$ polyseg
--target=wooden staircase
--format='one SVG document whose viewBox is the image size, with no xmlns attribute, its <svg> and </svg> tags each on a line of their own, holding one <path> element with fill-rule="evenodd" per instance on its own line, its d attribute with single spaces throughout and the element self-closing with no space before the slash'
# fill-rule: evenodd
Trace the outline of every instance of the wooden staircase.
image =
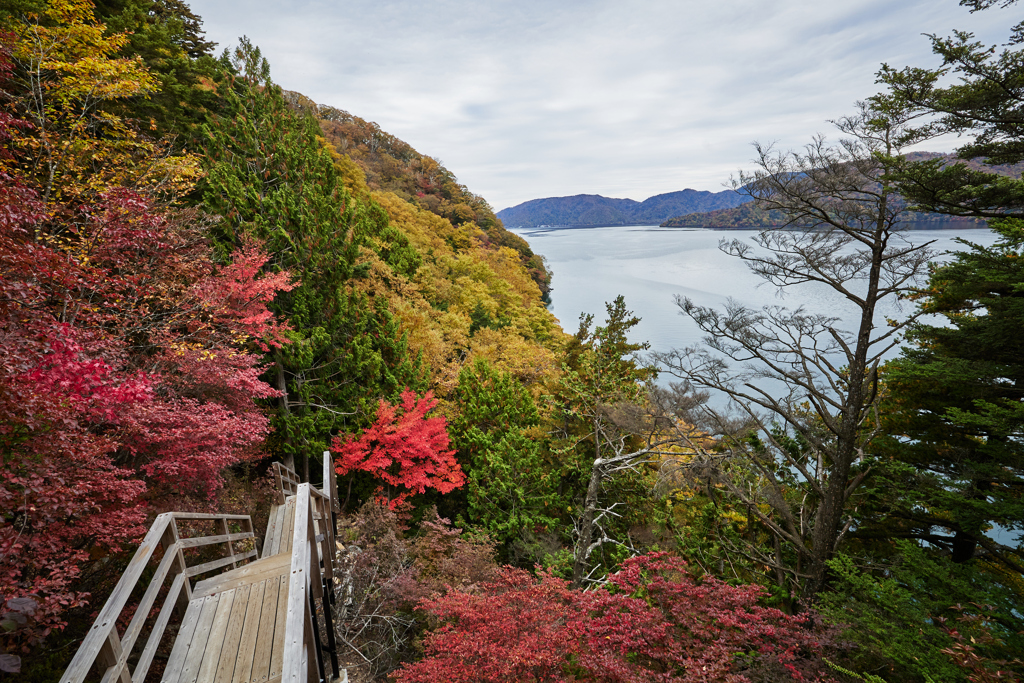
<svg viewBox="0 0 1024 683">
<path fill-rule="evenodd" d="M 165 683 L 261 683 L 321 681 L 347 681 L 347 672 L 339 669 L 333 624 L 335 531 L 337 504 L 336 482 L 329 452 L 324 452 L 324 490 L 300 483 L 295 473 L 275 462 L 277 497 L 270 514 L 261 558 L 256 559 L 256 548 L 236 554 L 235 543 L 253 543 L 252 522 L 247 516 L 168 513 L 157 518 L 60 682 L 80 683 L 94 670 L 103 683 L 145 682 L 162 644 L 171 638 L 168 625 L 175 614 L 181 616 L 159 680 Z M 115 627 L 159 547 L 164 551 L 127 628 L 121 634 Z M 189 567 L 184 555 L 186 549 L 225 545 L 225 556 Z M 177 520 L 219 524 L 222 534 L 181 538 Z M 141 651 L 134 655 L 134 646 L 145 631 L 149 634 Z M 165 599 L 156 617 L 150 613 L 159 595 Z M 209 574 L 193 586 L 190 578 Z M 242 527 L 238 533 L 229 533 L 231 524 Z"/>
</svg>

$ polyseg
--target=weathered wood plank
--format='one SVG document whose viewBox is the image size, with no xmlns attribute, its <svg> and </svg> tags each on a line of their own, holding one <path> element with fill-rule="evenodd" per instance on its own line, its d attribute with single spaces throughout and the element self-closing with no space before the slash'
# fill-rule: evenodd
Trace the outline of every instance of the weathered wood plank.
<svg viewBox="0 0 1024 683">
<path fill-rule="evenodd" d="M 246 612 L 233 674 L 231 679 L 232 683 L 249 683 L 256 646 L 256 637 L 258 632 L 264 594 L 266 587 L 266 580 L 254 584 L 249 595 Z"/>
<path fill-rule="evenodd" d="M 230 533 L 228 522 L 227 518 L 221 518 L 221 527 L 224 534 L 226 535 Z M 234 550 L 233 543 L 229 541 L 227 544 L 228 554 L 233 560 L 235 556 L 235 552 Z M 237 568 L 237 562 L 232 561 L 233 568 Z"/>
<path fill-rule="evenodd" d="M 176 520 L 217 520 L 222 519 L 242 521 L 248 518 L 248 515 L 225 514 L 215 513 L 172 512 L 168 514 Z"/>
<path fill-rule="evenodd" d="M 284 524 L 282 528 L 280 554 L 291 553 L 293 532 L 296 513 L 296 497 L 292 496 L 286 502 L 285 508 L 286 514 Z"/>
<path fill-rule="evenodd" d="M 161 542 L 168 548 L 172 548 L 176 558 L 176 561 L 171 571 L 172 574 L 176 575 L 187 571 L 187 564 L 185 560 L 183 551 L 178 544 L 179 536 L 176 523 L 171 523 L 167 528 Z M 186 575 L 184 583 L 184 592 L 179 596 L 177 613 L 183 618 L 189 603 L 192 598 L 191 583 Z"/>
<path fill-rule="evenodd" d="M 98 658 L 99 662 L 107 668 L 102 680 L 103 683 L 112 683 L 116 680 L 120 683 L 131 683 L 131 679 L 126 666 L 127 655 L 123 650 L 121 641 L 117 634 L 116 629 L 111 629 L 107 640 L 101 648 Z"/>
<path fill-rule="evenodd" d="M 176 683 L 184 666 L 199 619 L 206 598 L 198 598 L 190 601 L 184 618 L 179 628 L 179 632 L 176 638 L 162 678 L 163 683 Z"/>
<path fill-rule="evenodd" d="M 331 456 L 330 451 L 323 451 L 323 468 L 322 479 L 323 487 L 322 492 L 332 501 L 336 499 L 336 474 L 333 467 L 333 462 Z"/>
<path fill-rule="evenodd" d="M 231 541 L 235 541 L 253 537 L 251 532 L 246 531 L 232 534 L 200 537 L 183 538 L 178 541 L 179 548 L 186 548 L 201 547 Z"/>
<path fill-rule="evenodd" d="M 203 574 L 230 564 L 237 566 L 237 562 L 256 556 L 256 550 L 253 549 L 245 553 L 233 555 L 190 567 L 186 571 L 187 576 L 191 577 Z"/>
<path fill-rule="evenodd" d="M 196 679 L 196 683 L 212 683 L 222 655 L 225 636 L 235 597 L 235 591 L 231 589 L 220 593 L 216 612 L 208 633 L 205 651 Z"/>
<path fill-rule="evenodd" d="M 251 585 L 244 585 L 235 589 L 235 594 L 221 651 L 220 659 L 214 680 L 219 683 L 226 683 L 230 681 L 233 675 L 236 664 L 251 589 Z"/>
<path fill-rule="evenodd" d="M 125 651 L 120 658 L 126 662 L 129 655 L 140 633 L 164 582 L 177 558 L 177 547 L 173 545 L 165 547 L 163 556 L 139 604 L 133 617 L 122 638 L 122 646 Z"/>
<path fill-rule="evenodd" d="M 95 662 L 100 666 L 102 683 L 141 683 L 146 677 L 173 616 L 178 613 L 183 618 L 165 673 L 165 680 L 182 679 L 195 682 L 201 673 L 204 680 L 212 681 L 219 666 L 219 657 L 209 661 L 204 654 L 215 650 L 204 647 L 201 641 L 209 635 L 220 645 L 226 636 L 233 599 L 228 598 L 220 612 L 208 613 L 209 603 L 219 604 L 222 599 L 211 593 L 193 604 L 189 577 L 217 570 L 259 556 L 256 550 L 238 553 L 232 543 L 254 538 L 251 518 L 246 515 L 233 515 L 194 513 L 165 513 L 159 515 L 139 547 L 62 678 L 62 683 L 81 683 L 90 672 Z M 166 551 L 146 583 L 144 592 L 123 637 L 119 639 L 115 624 L 148 568 L 157 548 L 162 546 Z M 217 544 L 227 544 L 227 557 L 188 568 L 182 553 L 182 548 L 197 548 Z M 176 525 L 176 520 L 211 520 L 218 524 L 220 534 L 180 539 Z M 163 588 L 170 581 L 170 588 L 140 654 L 136 648 Z M 241 533 L 230 533 L 232 521 L 241 524 Z M 130 675 L 128 662 L 136 658 L 138 663 Z M 220 586 L 224 590 L 234 591 L 238 586 Z M 211 620 L 215 632 L 206 634 L 211 625 Z"/>
<path fill-rule="evenodd" d="M 268 542 L 270 546 L 269 553 L 264 554 L 275 555 L 280 553 L 286 510 L 286 505 L 283 503 L 276 507 L 275 523 L 273 536 Z"/>
<path fill-rule="evenodd" d="M 170 512 L 159 515 L 142 542 L 108 600 L 104 605 L 92 627 L 86 636 L 61 679 L 61 683 L 81 683 L 89 673 L 93 663 L 104 645 L 116 621 L 127 602 L 131 593 L 146 567 L 168 526 L 172 523 L 173 517 Z"/>
<path fill-rule="evenodd" d="M 220 595 L 217 594 L 203 598 L 202 608 L 196 628 L 191 640 L 191 644 L 178 679 L 179 683 L 195 683 L 207 647 L 210 628 L 216 615 L 217 609 L 220 599 Z"/>
<path fill-rule="evenodd" d="M 264 558 L 268 557 L 274 554 L 272 548 L 276 534 L 277 524 L 277 516 L 280 505 L 272 505 L 268 517 L 267 527 L 264 539 L 262 552 Z"/>
<path fill-rule="evenodd" d="M 274 630 L 277 620 L 276 615 L 281 582 L 279 578 L 267 580 L 260 620 L 255 654 L 250 679 L 250 683 L 266 683 L 269 677 L 270 664 L 274 640 Z"/>
<path fill-rule="evenodd" d="M 285 502 L 285 487 L 281 471 L 281 465 L 278 463 L 273 463 L 272 467 L 277 487 L 277 504 L 280 505 Z"/>
<path fill-rule="evenodd" d="M 290 566 L 290 559 L 286 554 L 262 559 L 235 570 L 230 571 L 203 581 L 196 585 L 194 593 L 197 597 L 209 595 L 218 592 L 263 580 L 286 573 Z"/>
<path fill-rule="evenodd" d="M 309 544 L 306 542 L 309 535 L 310 509 L 309 484 L 302 484 L 298 488 L 295 498 L 296 509 L 302 512 L 294 517 L 293 541 L 295 549 L 291 554 L 285 636 L 282 664 L 282 680 L 288 683 L 302 683 L 306 677 L 304 657 L 305 653 L 305 635 L 308 604 L 307 589 L 310 579 L 309 574 L 311 565 Z"/>
<path fill-rule="evenodd" d="M 280 590 L 279 594 L 271 660 L 269 675 L 269 681 L 280 680 L 286 625 L 287 608 L 289 583 L 289 578 L 286 573 L 280 577 Z"/>
<path fill-rule="evenodd" d="M 186 577 L 183 573 L 175 576 L 163 605 L 155 622 L 151 633 L 141 654 L 140 659 L 133 672 L 132 677 L 133 683 L 142 683 L 145 679 L 161 640 L 181 594 Z"/>
</svg>

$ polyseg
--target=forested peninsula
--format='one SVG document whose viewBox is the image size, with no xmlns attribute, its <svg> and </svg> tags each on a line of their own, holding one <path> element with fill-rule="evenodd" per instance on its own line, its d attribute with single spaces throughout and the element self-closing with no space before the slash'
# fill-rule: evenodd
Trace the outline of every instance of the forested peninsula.
<svg viewBox="0 0 1024 683">
<path fill-rule="evenodd" d="M 663 210 L 677 200 L 809 229 L 762 229 L 754 239 L 720 244 L 774 288 L 811 284 L 830 289 L 859 311 L 857 330 L 836 329 L 837 319 L 783 306 L 706 308 L 678 296 L 676 309 L 706 333 L 703 344 L 655 354 L 631 336 L 639 321 L 621 296 L 562 328 L 544 305 L 552 280 L 542 258 L 442 164 L 357 115 L 280 87 L 259 48 L 246 38 L 218 53 L 184 0 L 13 0 L 0 13 L 0 677 L 29 682 L 202 680 L 724 682 L 775 681 L 961 683 L 1019 680 L 1024 673 L 1024 347 L 1024 239 L 1021 118 L 1024 24 L 1008 28 L 1009 44 L 991 50 L 964 33 L 931 37 L 934 66 L 879 69 L 880 92 L 837 121 L 837 144 L 818 136 L 794 153 L 758 145 L 754 169 L 736 178 L 744 194 L 673 193 L 615 211 Z M 992 248 L 969 244 L 937 266 L 927 244 L 905 242 L 899 232 L 915 214 L 985 222 L 1000 236 Z M 950 132 L 969 134 L 955 156 L 915 155 L 905 150 Z M 892 299 L 911 309 L 903 320 L 881 320 L 875 310 Z M 589 198 L 570 207 L 575 217 L 612 215 Z M 978 11 L 994 2 L 963 0 Z"/>
</svg>

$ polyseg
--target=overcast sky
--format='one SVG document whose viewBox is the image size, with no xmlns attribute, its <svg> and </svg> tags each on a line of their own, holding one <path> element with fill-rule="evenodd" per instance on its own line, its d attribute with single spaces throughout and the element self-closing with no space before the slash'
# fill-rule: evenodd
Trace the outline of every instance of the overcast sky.
<svg viewBox="0 0 1024 683">
<path fill-rule="evenodd" d="M 875 74 L 881 64 L 935 66 L 925 33 L 949 34 L 952 29 L 970 30 L 989 44 L 1006 42 L 1009 27 L 1020 20 L 1021 6 L 970 14 L 954 0 L 522 0 L 190 0 L 191 8 L 204 19 L 207 37 L 224 49 L 246 34 L 268 56 L 276 83 L 376 123 L 423 153 L 440 159 L 470 190 L 485 197 L 497 210 L 535 198 L 588 193 L 637 199 L 686 188 L 719 191 L 737 169 L 750 167 L 753 140 L 799 147 L 816 132 L 830 133 L 830 120 L 851 112 L 854 102 L 876 93 Z M 936 151 L 950 151 L 956 140 L 926 145 Z"/>
</svg>

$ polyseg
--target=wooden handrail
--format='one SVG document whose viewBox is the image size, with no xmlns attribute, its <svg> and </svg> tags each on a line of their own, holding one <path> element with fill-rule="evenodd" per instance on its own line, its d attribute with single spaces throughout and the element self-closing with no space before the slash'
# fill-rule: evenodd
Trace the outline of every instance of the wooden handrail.
<svg viewBox="0 0 1024 683">
<path fill-rule="evenodd" d="M 309 484 L 299 484 L 296 496 L 296 510 L 293 530 L 292 549 L 282 665 L 282 682 L 306 683 L 312 667 L 319 668 L 314 649 L 313 662 L 309 657 L 312 627 L 307 596 L 311 582 L 309 578 L 312 568 L 312 545 L 309 540 L 313 525 Z"/>
<path fill-rule="evenodd" d="M 235 542 L 255 538 L 250 516 L 175 512 L 158 515 L 61 679 L 61 683 L 81 683 L 98 661 L 101 667 L 102 683 L 139 683 L 145 679 L 175 611 L 184 612 L 192 595 L 191 578 L 258 557 L 255 549 L 240 554 L 234 547 Z M 316 681 L 325 674 L 324 647 L 329 651 L 333 671 L 337 674 L 338 666 L 332 617 L 336 512 L 340 510 L 337 492 L 337 481 L 330 452 L 324 452 L 322 489 L 300 482 L 295 472 L 277 462 L 273 466 L 277 489 L 277 504 L 284 504 L 288 496 L 296 496 L 282 670 L 282 681 Z M 159 547 L 165 550 L 122 637 L 118 635 L 116 624 Z M 182 551 L 214 545 L 225 545 L 228 556 L 189 566 Z M 133 671 L 129 671 L 129 661 L 162 590 L 169 582 L 169 587 Z M 178 521 L 213 521 L 216 528 L 211 534 L 180 538 Z M 321 641 L 316 610 L 323 609 L 326 620 L 326 647 Z M 242 524 L 242 533 L 231 533 L 231 522 Z"/>
<path fill-rule="evenodd" d="M 239 555 L 230 544 L 236 541 L 254 538 L 252 522 L 249 516 L 170 512 L 157 517 L 99 614 L 61 679 L 61 683 L 82 683 L 95 663 L 99 662 L 103 670 L 102 683 L 130 683 L 144 680 L 173 612 L 179 607 L 184 608 L 191 597 L 192 587 L 189 577 L 258 556 L 255 549 Z M 159 546 L 164 547 L 164 553 L 122 638 L 117 634 L 116 623 Z M 228 530 L 228 522 L 240 522 L 245 532 L 180 538 L 177 521 L 220 521 L 220 531 Z M 128 661 L 160 591 L 169 578 L 171 585 L 134 671 L 129 673 Z M 221 544 L 227 544 L 229 555 L 226 562 L 215 561 L 191 567 L 185 561 L 182 549 Z"/>
<path fill-rule="evenodd" d="M 295 495 L 298 485 L 301 483 L 297 473 L 281 463 L 275 462 L 272 466 L 277 487 L 277 499 L 276 504 L 280 505 L 285 503 L 287 496 Z"/>
<path fill-rule="evenodd" d="M 331 501 L 331 509 L 340 513 L 340 503 L 338 499 L 337 484 L 337 477 L 333 466 L 333 462 L 330 451 L 324 451 L 323 456 L 323 492 L 328 495 Z"/>
<path fill-rule="evenodd" d="M 282 683 L 301 683 L 322 678 L 325 672 L 318 620 L 313 610 L 318 599 L 325 613 L 327 648 L 330 652 L 333 671 L 337 674 L 338 666 L 331 614 L 333 591 L 334 522 L 329 485 L 321 492 L 305 482 L 299 485 L 296 495 L 287 609 L 282 664 Z M 316 521 L 320 522 L 320 534 L 316 533 Z"/>
</svg>

